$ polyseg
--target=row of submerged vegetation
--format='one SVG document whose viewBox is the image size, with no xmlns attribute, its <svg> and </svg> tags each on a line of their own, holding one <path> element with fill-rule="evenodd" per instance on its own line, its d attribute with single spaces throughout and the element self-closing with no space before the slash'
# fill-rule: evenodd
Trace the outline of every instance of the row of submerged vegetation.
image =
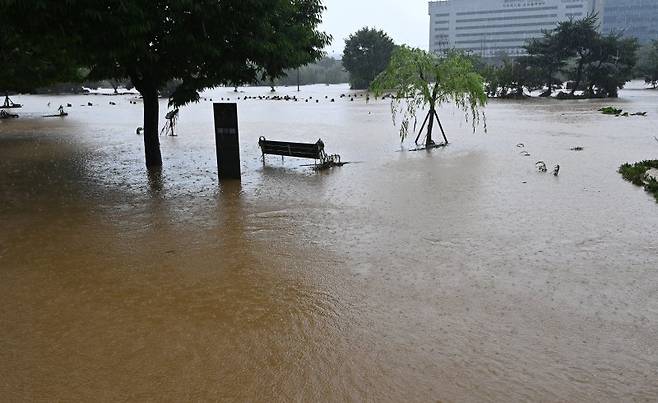
<svg viewBox="0 0 658 403">
<path fill-rule="evenodd" d="M 531 39 L 526 46 L 527 56 L 511 57 L 502 51 L 495 56 L 484 59 L 473 53 L 463 55 L 470 58 L 478 73 L 482 75 L 486 83 L 487 97 L 520 98 L 535 90 L 543 90 L 542 96 L 550 96 L 555 89 L 561 89 L 566 81 L 569 92 L 562 93 L 561 97 L 566 98 L 576 97 L 576 90 L 582 90 L 580 97 L 605 96 L 615 96 L 615 82 L 620 87 L 630 79 L 643 79 L 655 89 L 658 85 L 658 40 L 641 46 L 631 39 L 624 39 L 615 34 L 602 35 L 597 32 L 597 16 L 590 16 L 584 19 L 567 21 L 557 25 L 555 29 L 546 31 L 541 38 Z M 349 83 L 353 90 L 366 90 L 379 73 L 386 69 L 393 53 L 398 46 L 385 32 L 374 28 L 365 27 L 347 37 L 341 59 L 326 56 L 301 66 L 284 69 L 283 73 L 274 77 L 263 77 L 252 82 L 238 83 L 244 85 L 292 86 L 296 85 Z M 32 89 L 32 93 L 81 93 L 84 87 L 119 88 L 133 89 L 133 85 L 128 78 L 99 80 L 85 80 L 80 83 L 60 83 Z M 181 82 L 174 80 L 161 89 L 161 96 L 168 97 Z M 456 50 L 449 50 L 453 55 Z"/>
<path fill-rule="evenodd" d="M 597 15 L 591 15 L 581 19 L 561 22 L 554 29 L 545 31 L 541 37 L 529 40 L 525 47 L 526 55 L 512 58 L 503 52 L 492 58 L 484 58 L 472 53 L 464 53 L 454 49 L 446 51 L 442 56 L 448 58 L 457 54 L 469 59 L 477 72 L 483 77 L 487 97 L 513 98 L 524 98 L 534 91 L 540 91 L 540 97 L 555 96 L 560 99 L 617 97 L 618 91 L 630 80 L 639 78 L 655 88 L 658 84 L 658 40 L 640 47 L 635 38 L 626 38 L 618 33 L 604 35 L 599 32 Z M 342 62 L 349 74 L 351 88 L 356 89 L 368 89 L 380 72 L 386 70 L 393 55 L 398 47 L 386 33 L 366 27 L 347 38 Z"/>
<path fill-rule="evenodd" d="M 640 77 L 655 87 L 658 79 L 658 40 L 640 49 L 636 38 L 625 38 L 615 33 L 604 35 L 598 32 L 598 20 L 595 14 L 582 19 L 560 22 L 555 29 L 544 32 L 542 37 L 529 40 L 525 47 L 527 55 L 512 59 L 502 53 L 494 63 L 486 64 L 477 59 L 478 70 L 486 80 L 488 96 L 504 98 L 526 98 L 529 92 L 539 90 L 542 97 L 555 96 L 560 99 L 618 97 L 618 91 L 631 79 Z M 562 90 L 566 82 L 566 92 Z"/>
</svg>

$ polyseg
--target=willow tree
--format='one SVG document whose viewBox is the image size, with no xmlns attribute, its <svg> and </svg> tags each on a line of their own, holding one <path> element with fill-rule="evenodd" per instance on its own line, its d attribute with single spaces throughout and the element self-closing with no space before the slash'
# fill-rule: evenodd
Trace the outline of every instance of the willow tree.
<svg viewBox="0 0 658 403">
<path fill-rule="evenodd" d="M 464 112 L 466 121 L 471 121 L 474 132 L 481 121 L 481 108 L 485 106 L 487 98 L 482 77 L 475 72 L 472 62 L 466 56 L 456 53 L 449 53 L 443 58 L 419 49 L 402 46 L 394 52 L 389 65 L 375 80 L 370 88 L 377 97 L 386 93 L 390 93 L 392 98 L 392 110 L 394 125 L 398 115 L 402 115 L 400 134 L 402 142 L 408 135 L 412 120 L 415 131 L 418 112 L 427 108 L 428 111 L 415 142 L 417 143 L 427 126 L 425 147 L 436 146 L 432 137 L 435 119 L 443 135 L 444 145 L 449 143 L 436 109 L 444 103 L 452 103 Z"/>
<path fill-rule="evenodd" d="M 36 38 L 51 46 L 64 46 L 77 63 L 90 69 L 90 80 L 129 78 L 144 100 L 144 142 L 147 167 L 160 167 L 162 163 L 158 133 L 159 115 L 159 90 L 171 82 L 179 83 L 170 96 L 170 104 L 176 107 L 200 100 L 199 92 L 213 86 L 253 82 L 260 78 L 281 76 L 285 69 L 297 67 L 319 59 L 331 37 L 318 30 L 324 8 L 320 0 L 65 0 L 32 0 L 28 1 L 0 0 L 0 15 L 7 15 L 1 19 L 30 43 Z"/>
</svg>

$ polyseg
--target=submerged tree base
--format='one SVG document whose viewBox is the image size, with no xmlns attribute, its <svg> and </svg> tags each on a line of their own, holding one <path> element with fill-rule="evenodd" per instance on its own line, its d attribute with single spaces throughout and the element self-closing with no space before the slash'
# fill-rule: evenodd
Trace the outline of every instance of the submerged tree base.
<svg viewBox="0 0 658 403">
<path fill-rule="evenodd" d="M 609 94 L 590 92 L 585 92 L 581 94 L 573 94 L 569 92 L 559 91 L 554 99 L 562 100 L 597 99 L 614 98 L 618 98 L 618 94 Z"/>
<path fill-rule="evenodd" d="M 447 147 L 449 143 L 437 143 L 439 144 L 435 144 L 427 145 L 407 150 L 411 152 L 430 150 L 438 148 L 442 148 Z"/>
<path fill-rule="evenodd" d="M 589 98 L 584 95 L 580 95 L 572 94 L 568 92 L 566 92 L 560 91 L 562 92 L 558 92 L 555 98 L 556 99 L 560 100 L 581 99 L 585 99 Z"/>
<path fill-rule="evenodd" d="M 642 186 L 645 190 L 653 195 L 658 203 L 658 181 L 655 177 L 651 178 L 647 178 L 647 172 L 652 169 L 658 169 L 658 160 L 646 160 L 632 165 L 627 163 L 621 166 L 619 170 L 624 179 L 638 186 Z"/>
<path fill-rule="evenodd" d="M 530 96 L 524 93 L 512 92 L 514 93 L 510 93 L 498 96 L 499 99 L 512 99 L 515 100 L 532 98 Z"/>
</svg>

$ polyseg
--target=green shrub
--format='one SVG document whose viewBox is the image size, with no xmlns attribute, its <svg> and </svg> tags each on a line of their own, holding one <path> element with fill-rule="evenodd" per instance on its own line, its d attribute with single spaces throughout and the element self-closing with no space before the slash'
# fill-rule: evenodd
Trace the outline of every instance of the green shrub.
<svg viewBox="0 0 658 403">
<path fill-rule="evenodd" d="M 645 177 L 647 171 L 653 168 L 658 169 L 658 160 L 647 160 L 632 165 L 627 163 L 621 166 L 619 170 L 624 179 L 638 186 L 644 187 L 646 191 L 654 195 L 658 203 L 658 181 L 654 180 L 647 180 Z"/>
</svg>

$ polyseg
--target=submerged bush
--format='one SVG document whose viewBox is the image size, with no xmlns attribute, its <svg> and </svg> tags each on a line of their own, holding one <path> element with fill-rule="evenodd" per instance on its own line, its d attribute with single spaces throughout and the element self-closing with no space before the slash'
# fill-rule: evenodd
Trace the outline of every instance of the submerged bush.
<svg viewBox="0 0 658 403">
<path fill-rule="evenodd" d="M 620 109 L 610 106 L 608 106 L 600 109 L 598 110 L 604 114 L 611 115 L 620 115 L 623 111 L 624 110 Z"/>
<path fill-rule="evenodd" d="M 658 170 L 658 160 L 647 160 L 632 165 L 627 163 L 620 167 L 619 171 L 625 180 L 629 181 L 638 186 L 644 187 L 646 191 L 654 195 L 658 203 L 658 182 L 654 179 L 647 179 L 646 176 L 647 171 L 653 168 Z"/>
</svg>

